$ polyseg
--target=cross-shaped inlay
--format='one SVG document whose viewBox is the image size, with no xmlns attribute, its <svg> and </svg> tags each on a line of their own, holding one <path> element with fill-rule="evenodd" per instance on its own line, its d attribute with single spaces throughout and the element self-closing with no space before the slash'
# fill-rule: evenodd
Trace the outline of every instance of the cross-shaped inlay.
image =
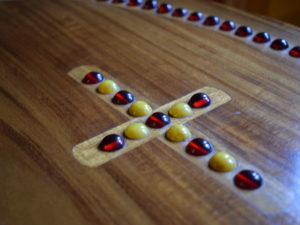
<svg viewBox="0 0 300 225">
<path fill-rule="evenodd" d="M 221 145 L 217 143 L 213 143 L 208 137 L 197 129 L 184 126 L 184 124 L 230 101 L 231 97 L 222 90 L 212 87 L 204 87 L 166 104 L 158 107 L 141 95 L 139 99 L 149 103 L 149 105 L 155 109 L 145 113 L 144 116 L 134 117 L 134 113 L 130 113 L 132 107 L 135 101 L 134 97 L 129 95 L 116 101 L 124 101 L 129 104 L 113 104 L 116 92 L 120 89 L 128 91 L 130 93 L 135 93 L 135 91 L 120 82 L 115 83 L 110 80 L 115 80 L 110 74 L 94 66 L 80 66 L 71 71 L 67 74 L 80 83 L 114 108 L 131 120 L 104 132 L 75 146 L 72 151 L 75 158 L 82 164 L 91 167 L 95 167 L 100 166 L 109 161 L 136 148 L 153 139 L 157 138 L 168 146 L 191 162 L 202 168 L 206 168 L 214 177 L 232 189 L 232 181 L 237 187 L 234 191 L 255 205 L 266 211 L 278 211 L 285 205 L 289 204 L 294 197 L 293 193 L 289 191 L 281 184 L 270 177 L 264 176 L 264 183 L 262 180 L 261 172 L 254 172 L 258 170 L 236 155 L 226 149 Z M 155 112 L 163 113 L 163 115 L 170 116 L 170 121 L 160 128 L 153 128 L 146 123 Z M 209 103 L 203 107 L 194 107 L 190 108 L 186 103 L 190 103 L 194 96 L 200 93 L 205 93 L 209 98 Z M 111 151 L 103 148 L 103 142 L 111 135 L 116 135 L 123 144 L 115 151 Z M 135 139 L 134 128 L 133 131 L 128 128 L 137 123 L 147 131 L 144 136 Z M 213 156 L 209 159 L 206 157 L 200 157 L 196 151 L 206 149 L 208 154 L 212 151 Z M 243 194 L 240 190 L 254 190 L 260 187 L 259 191 L 251 192 L 255 195 Z M 93 71 L 98 72 L 91 76 L 92 80 L 85 80 L 88 82 L 83 82 L 87 74 Z M 185 107 L 187 107 L 187 114 L 177 116 Z M 231 173 L 237 168 L 242 169 L 235 175 Z M 105 77 L 107 86 L 99 84 L 103 82 L 104 78 L 101 75 Z M 180 129 L 176 130 L 179 127 L 185 129 L 182 134 Z M 179 112 L 177 112 L 174 106 L 179 106 Z M 218 174 L 222 174 L 223 179 L 218 178 Z M 104 93 L 96 93 L 101 91 L 101 87 Z M 197 147 L 197 140 L 201 142 Z M 208 170 L 207 165 L 212 169 Z M 277 198 L 272 198 L 274 194 Z M 176 112 L 170 112 L 174 109 Z"/>
</svg>

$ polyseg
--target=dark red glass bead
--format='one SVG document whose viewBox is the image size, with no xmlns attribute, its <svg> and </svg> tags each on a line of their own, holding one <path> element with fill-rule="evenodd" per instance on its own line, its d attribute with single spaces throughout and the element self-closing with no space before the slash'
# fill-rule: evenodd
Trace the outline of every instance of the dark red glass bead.
<svg viewBox="0 0 300 225">
<path fill-rule="evenodd" d="M 120 3 L 124 3 L 126 1 L 124 0 L 112 0 L 112 3 L 116 3 L 116 4 Z"/>
<path fill-rule="evenodd" d="M 90 73 L 86 74 L 82 81 L 82 83 L 87 84 L 96 84 L 104 80 L 104 77 L 98 72 L 88 72 Z"/>
<path fill-rule="evenodd" d="M 157 13 L 169 13 L 172 9 L 172 5 L 168 3 L 164 3 L 160 5 L 157 10 Z"/>
<path fill-rule="evenodd" d="M 225 31 L 231 31 L 235 29 L 235 27 L 236 27 L 234 22 L 232 21 L 226 21 L 220 26 L 220 30 Z"/>
<path fill-rule="evenodd" d="M 103 151 L 110 152 L 116 151 L 121 149 L 125 146 L 125 142 L 122 138 L 121 136 L 115 134 L 111 134 L 107 136 L 100 142 L 98 148 Z"/>
<path fill-rule="evenodd" d="M 127 6 L 138 6 L 142 4 L 142 0 L 130 0 L 127 2 Z"/>
<path fill-rule="evenodd" d="M 142 8 L 145 9 L 149 9 L 149 10 L 153 9 L 157 7 L 157 1 L 151 0 L 149 0 L 145 2 Z"/>
<path fill-rule="evenodd" d="M 300 46 L 295 46 L 297 47 L 292 48 L 289 53 L 290 56 L 298 58 L 300 57 Z"/>
<path fill-rule="evenodd" d="M 275 50 L 283 50 L 288 48 L 289 46 L 287 41 L 283 39 L 277 39 L 273 41 L 271 45 L 271 48 Z"/>
<path fill-rule="evenodd" d="M 187 10 L 183 8 L 178 8 L 174 10 L 172 14 L 172 16 L 177 17 L 183 17 L 187 15 Z"/>
<path fill-rule="evenodd" d="M 241 26 L 236 30 L 235 34 L 238 36 L 242 37 L 246 37 L 252 34 L 253 33 L 251 27 L 247 26 Z"/>
<path fill-rule="evenodd" d="M 165 114 L 160 112 L 155 112 L 147 119 L 146 124 L 148 126 L 152 128 L 161 128 L 167 125 L 171 122 L 169 117 Z"/>
<path fill-rule="evenodd" d="M 130 103 L 134 101 L 135 99 L 135 98 L 132 93 L 124 90 L 120 90 L 122 91 L 117 92 L 112 99 L 112 102 L 115 104 L 121 105 L 125 105 Z"/>
<path fill-rule="evenodd" d="M 261 32 L 259 33 L 258 33 L 254 36 L 253 41 L 257 43 L 265 43 L 269 41 L 270 41 L 270 37 L 268 33 L 266 32 Z"/>
<path fill-rule="evenodd" d="M 196 156 L 203 156 L 208 154 L 212 152 L 213 147 L 212 146 L 207 140 L 200 138 L 196 138 L 189 142 L 189 143 L 186 148 L 186 152 L 189 154 Z"/>
<path fill-rule="evenodd" d="M 216 16 L 208 16 L 205 20 L 203 24 L 207 26 L 213 26 L 219 24 L 220 22 L 219 18 Z"/>
<path fill-rule="evenodd" d="M 261 175 L 256 172 L 249 170 L 244 170 L 240 172 L 234 177 L 234 183 L 238 188 L 248 190 L 253 190 L 258 188 L 262 185 L 263 181 Z"/>
<path fill-rule="evenodd" d="M 211 101 L 209 97 L 204 93 L 196 93 L 198 94 L 194 94 L 190 99 L 188 103 L 192 108 L 203 108 L 209 106 L 211 103 Z"/>
<path fill-rule="evenodd" d="M 189 21 L 199 21 L 203 18 L 203 14 L 200 12 L 194 12 L 190 14 L 188 18 Z"/>
</svg>

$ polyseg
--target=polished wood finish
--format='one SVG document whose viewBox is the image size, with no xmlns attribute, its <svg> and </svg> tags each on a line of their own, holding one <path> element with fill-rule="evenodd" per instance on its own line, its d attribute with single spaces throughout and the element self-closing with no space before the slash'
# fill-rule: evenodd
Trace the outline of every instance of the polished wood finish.
<svg viewBox="0 0 300 225">
<path fill-rule="evenodd" d="M 300 209 L 298 201 L 300 192 L 299 147 L 299 78 L 300 64 L 299 59 L 290 57 L 286 51 L 280 52 L 272 50 L 266 45 L 255 44 L 249 39 L 238 38 L 231 33 L 226 33 L 177 19 L 137 9 L 89 1 L 29 1 L 4 1 L 0 3 L 0 76 L 1 82 L 0 139 L 0 224 L 140 224 L 296 224 L 300 223 Z M 207 167 L 199 168 L 176 152 L 161 138 L 154 139 L 100 167 L 92 168 L 81 165 L 73 156 L 71 150 L 73 146 L 94 136 L 128 121 L 127 117 L 83 87 L 67 75 L 68 71 L 80 65 L 97 65 L 144 98 L 149 99 L 158 106 L 165 104 L 203 86 L 212 86 L 224 90 L 232 97 L 232 101 L 188 123 L 191 128 L 206 135 L 216 148 L 228 149 L 251 167 L 258 169 L 264 177 L 278 183 L 291 199 L 289 205 L 268 213 L 252 203 L 250 193 L 235 189 L 224 182 L 225 174 L 212 173 Z M 255 32 L 264 31 L 269 32 L 272 38 L 283 37 L 293 46 L 300 44 L 300 29 L 296 27 L 203 1 L 174 1 L 174 5 L 219 16 L 222 20 L 232 19 L 239 25 L 250 25 Z M 282 205 L 279 198 L 274 194 L 274 203 L 270 208 Z"/>
</svg>

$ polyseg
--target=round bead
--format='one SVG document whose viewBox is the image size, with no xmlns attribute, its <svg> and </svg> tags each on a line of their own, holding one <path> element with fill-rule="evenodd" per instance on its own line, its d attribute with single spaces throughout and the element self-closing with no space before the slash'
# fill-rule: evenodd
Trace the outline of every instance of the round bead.
<svg viewBox="0 0 300 225">
<path fill-rule="evenodd" d="M 259 173 L 249 170 L 244 170 L 240 172 L 234 177 L 234 183 L 238 188 L 246 190 L 253 190 L 259 188 L 262 184 L 263 183 L 261 175 Z"/>
<path fill-rule="evenodd" d="M 111 152 L 122 149 L 125 146 L 125 142 L 122 138 L 122 137 L 116 134 L 111 134 L 107 136 L 100 142 L 98 148 L 103 151 Z"/>
<path fill-rule="evenodd" d="M 220 23 L 220 19 L 216 16 L 208 16 L 205 20 L 203 24 L 207 26 L 212 26 L 216 25 Z"/>
<path fill-rule="evenodd" d="M 127 2 L 127 6 L 137 6 L 142 4 L 142 0 L 130 0 Z"/>
<path fill-rule="evenodd" d="M 135 99 L 135 98 L 132 93 L 128 92 L 129 91 L 122 90 L 115 94 L 115 95 L 112 100 L 113 103 L 119 105 L 125 105 L 130 103 L 134 101 Z"/>
<path fill-rule="evenodd" d="M 157 12 L 158 13 L 169 13 L 172 9 L 172 5 L 168 3 L 163 3 L 158 7 Z"/>
<path fill-rule="evenodd" d="M 190 99 L 188 103 L 192 108 L 204 108 L 210 105 L 211 103 L 211 101 L 209 97 L 204 93 L 197 93 L 193 95 Z"/>
<path fill-rule="evenodd" d="M 292 48 L 289 53 L 290 56 L 298 58 L 300 57 L 300 46 L 295 46 L 297 47 Z"/>
<path fill-rule="evenodd" d="M 245 37 L 249 36 L 253 33 L 251 27 L 247 26 L 241 26 L 236 30 L 235 35 L 236 35 L 240 37 Z"/>
<path fill-rule="evenodd" d="M 185 126 L 181 124 L 177 124 L 172 126 L 167 130 L 166 135 L 167 139 L 173 142 L 179 142 L 187 140 L 189 137 L 190 139 L 191 134 L 188 128 Z"/>
<path fill-rule="evenodd" d="M 186 148 L 186 152 L 191 155 L 198 156 L 204 156 L 210 153 L 212 153 L 211 152 L 213 148 L 211 144 L 206 140 L 201 138 L 196 138 L 189 142 L 189 143 Z"/>
<path fill-rule="evenodd" d="M 146 124 L 148 126 L 152 128 L 161 128 L 167 125 L 171 122 L 169 117 L 165 114 L 160 112 L 156 112 L 153 114 L 147 119 Z"/>
<path fill-rule="evenodd" d="M 254 36 L 253 41 L 257 43 L 265 43 L 269 41 L 270 41 L 270 37 L 268 33 L 266 32 L 261 32 L 259 33 L 258 33 Z"/>
<path fill-rule="evenodd" d="M 190 14 L 188 18 L 189 21 L 199 21 L 203 18 L 203 14 L 200 12 L 194 12 Z"/>
<path fill-rule="evenodd" d="M 146 9 L 149 10 L 153 9 L 157 7 L 157 1 L 153 0 L 147 0 L 144 4 L 142 8 L 142 9 Z"/>
<path fill-rule="evenodd" d="M 82 81 L 82 83 L 87 84 L 96 84 L 104 80 L 104 77 L 98 72 L 97 72 L 91 71 L 93 72 L 88 72 L 90 73 L 86 74 Z"/>
<path fill-rule="evenodd" d="M 174 10 L 172 14 L 173 17 L 183 17 L 187 15 L 187 10 L 183 8 L 178 8 Z"/>
<path fill-rule="evenodd" d="M 226 21 L 220 26 L 220 30 L 225 31 L 231 31 L 235 29 L 235 23 L 232 21 Z"/>
<path fill-rule="evenodd" d="M 190 106 L 188 104 L 181 102 L 177 103 L 176 103 L 170 108 L 169 113 L 169 115 L 175 118 L 183 118 L 188 116 L 192 114 L 192 110 Z"/>
<path fill-rule="evenodd" d="M 214 170 L 218 172 L 227 172 L 233 170 L 236 166 L 236 160 L 229 154 L 225 152 L 219 152 L 214 155 L 214 157 L 213 155 L 209 161 L 209 167 Z"/>
<path fill-rule="evenodd" d="M 142 123 L 132 123 L 134 124 L 130 124 L 125 130 L 124 133 L 125 137 L 129 138 L 130 139 L 141 139 L 148 136 L 150 132 L 148 128 Z"/>
<path fill-rule="evenodd" d="M 98 92 L 102 94 L 110 94 L 114 93 L 119 90 L 119 87 L 114 81 L 110 80 L 106 80 L 102 82 L 98 87 Z"/>
<path fill-rule="evenodd" d="M 283 39 L 277 39 L 273 41 L 271 45 L 271 48 L 275 50 L 283 50 L 288 48 L 289 46 L 287 41 Z"/>
<path fill-rule="evenodd" d="M 152 109 L 150 105 L 143 101 L 137 101 L 133 103 L 130 107 L 128 111 L 128 112 L 131 116 L 138 117 L 144 116 L 149 114 L 150 112 L 151 114 Z"/>
</svg>

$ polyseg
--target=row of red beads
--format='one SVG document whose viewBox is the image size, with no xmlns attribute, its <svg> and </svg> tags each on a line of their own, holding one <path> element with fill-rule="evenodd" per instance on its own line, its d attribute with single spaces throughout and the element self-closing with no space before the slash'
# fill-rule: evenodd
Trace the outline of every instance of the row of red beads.
<svg viewBox="0 0 300 225">
<path fill-rule="evenodd" d="M 149 10 L 156 9 L 156 12 L 159 13 L 164 14 L 172 12 L 171 15 L 174 17 L 184 17 L 188 15 L 187 19 L 188 20 L 194 22 L 201 21 L 203 18 L 203 14 L 200 12 L 195 12 L 188 14 L 187 10 L 183 8 L 177 8 L 172 11 L 172 4 L 167 3 L 163 3 L 158 6 L 157 1 L 153 0 L 148 0 L 143 3 L 142 0 L 127 0 L 129 1 L 121 0 L 111 0 L 110 2 L 114 4 L 121 3 L 126 3 L 127 6 L 142 6 L 141 8 L 145 10 Z M 241 26 L 236 29 L 236 25 L 233 21 L 225 21 L 220 25 L 219 29 L 222 31 L 227 31 L 227 32 L 231 31 L 236 30 L 234 34 L 240 37 L 250 37 L 253 33 L 251 27 L 247 26 Z M 274 40 L 273 40 L 270 46 L 273 50 L 279 51 L 288 49 L 289 45 L 287 41 L 283 39 L 279 38 Z M 261 32 L 256 34 L 253 38 L 253 42 L 260 44 L 267 43 L 271 41 L 270 35 L 265 32 Z M 204 19 L 203 25 L 208 26 L 215 26 L 220 24 L 220 19 L 215 16 L 209 16 Z M 296 46 L 289 50 L 289 55 L 296 58 L 300 58 L 300 46 Z M 104 1 L 108 2 L 108 0 L 97 0 L 100 1 Z"/>
</svg>

